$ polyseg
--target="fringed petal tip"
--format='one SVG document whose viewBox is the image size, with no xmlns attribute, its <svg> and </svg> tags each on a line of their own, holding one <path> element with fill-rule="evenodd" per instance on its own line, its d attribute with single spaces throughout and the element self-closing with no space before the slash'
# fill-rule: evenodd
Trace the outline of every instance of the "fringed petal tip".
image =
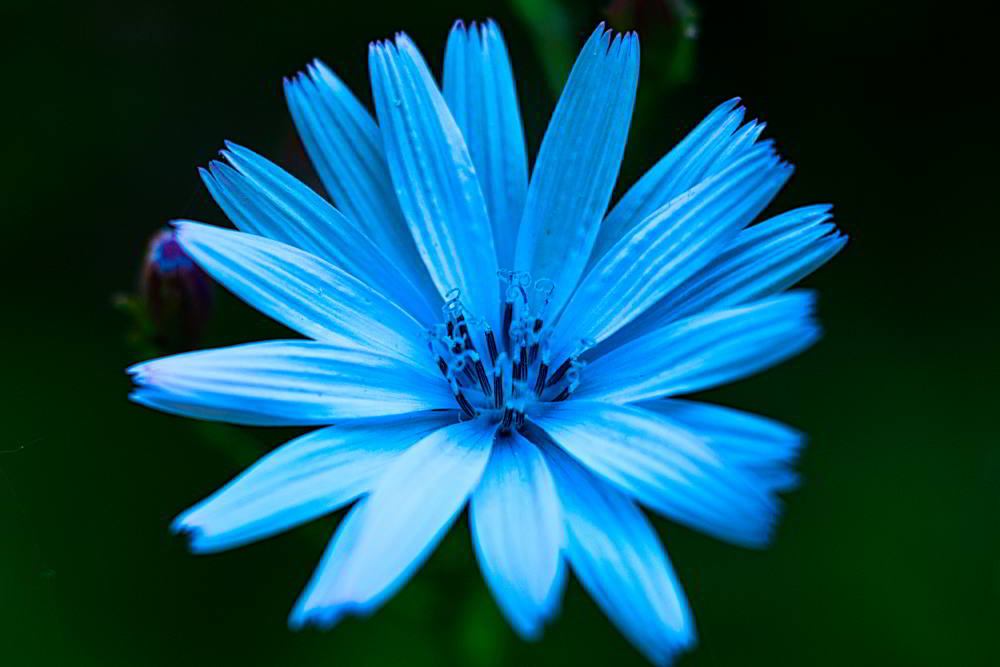
<svg viewBox="0 0 1000 667">
<path fill-rule="evenodd" d="M 154 360 L 150 360 L 148 361 L 140 362 L 127 367 L 124 371 L 136 385 L 140 385 L 146 383 L 148 376 L 148 370 Z"/>
<path fill-rule="evenodd" d="M 382 52 L 387 51 L 391 53 L 397 53 L 401 50 L 412 48 L 416 48 L 415 44 L 408 34 L 403 31 L 397 31 L 391 37 L 375 40 L 369 43 L 369 58 L 375 52 Z"/>
<path fill-rule="evenodd" d="M 222 552 L 243 543 L 236 542 L 213 535 L 207 527 L 203 525 L 200 520 L 193 516 L 198 509 L 195 507 L 181 514 L 172 521 L 169 527 L 171 533 L 181 539 L 188 550 L 192 553 L 198 555 L 208 555 Z"/>
<path fill-rule="evenodd" d="M 139 405 L 156 409 L 157 407 L 154 402 L 150 401 L 146 390 L 142 388 L 136 388 L 128 393 L 128 400 Z"/>
<path fill-rule="evenodd" d="M 183 237 L 187 237 L 202 232 L 210 233 L 214 230 L 222 231 L 220 227 L 187 219 L 173 219 L 167 223 L 174 228 L 178 242 L 183 243 Z"/>
<path fill-rule="evenodd" d="M 500 37 L 501 31 L 498 25 L 494 19 L 488 17 L 482 20 L 474 20 L 467 22 L 463 19 L 456 19 L 452 25 L 450 31 L 449 38 L 454 35 L 465 36 L 470 35 L 484 41 L 492 34 Z"/>
<path fill-rule="evenodd" d="M 215 553 L 223 549 L 213 548 L 207 539 L 203 527 L 194 522 L 189 518 L 193 510 L 188 510 L 175 518 L 170 524 L 169 529 L 171 533 L 181 539 L 188 550 L 195 554 L 206 554 Z"/>
<path fill-rule="evenodd" d="M 367 616 L 371 612 L 351 603 L 331 604 L 314 607 L 306 601 L 300 600 L 290 613 L 287 621 L 290 629 L 294 631 L 303 631 L 307 630 L 328 631 L 332 629 L 348 616 Z"/>
<path fill-rule="evenodd" d="M 331 68 L 319 58 L 314 58 L 297 71 L 282 78 L 283 87 L 287 95 L 290 90 L 296 90 L 307 84 L 323 81 L 332 85 L 337 88 L 344 87 L 343 83 Z"/>
<path fill-rule="evenodd" d="M 210 239 L 219 238 L 219 234 L 238 233 L 230 229 L 187 219 L 174 219 L 168 223 L 175 231 L 175 238 L 184 251 L 197 263 L 201 264 L 196 246 Z"/>
<path fill-rule="evenodd" d="M 634 30 L 619 32 L 614 29 L 607 26 L 606 22 L 601 21 L 591 34 L 587 42 L 583 48 L 596 48 L 596 44 L 602 44 L 609 52 L 614 43 L 620 41 L 629 41 L 638 47 L 638 33 Z"/>
</svg>

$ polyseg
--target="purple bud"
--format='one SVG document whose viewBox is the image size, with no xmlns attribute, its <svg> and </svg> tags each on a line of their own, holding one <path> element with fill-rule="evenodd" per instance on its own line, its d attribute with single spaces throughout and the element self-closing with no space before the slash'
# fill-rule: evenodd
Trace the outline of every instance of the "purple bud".
<svg viewBox="0 0 1000 667">
<path fill-rule="evenodd" d="M 189 348 L 195 346 L 200 339 L 210 314 L 213 300 L 212 285 L 207 275 L 185 252 L 177 240 L 175 230 L 167 228 L 159 231 L 151 238 L 143 264 L 141 279 L 141 290 L 158 343 L 173 348 Z"/>
</svg>

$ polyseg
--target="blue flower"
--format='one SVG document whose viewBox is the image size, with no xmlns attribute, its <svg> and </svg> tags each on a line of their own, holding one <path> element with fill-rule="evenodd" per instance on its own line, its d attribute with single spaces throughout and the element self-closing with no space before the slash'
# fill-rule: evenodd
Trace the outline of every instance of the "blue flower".
<svg viewBox="0 0 1000 667">
<path fill-rule="evenodd" d="M 657 536 L 638 505 L 722 539 L 751 548 L 767 544 L 780 509 L 777 494 L 796 484 L 791 465 L 804 438 L 791 428 L 732 409 L 674 398 L 748 376 L 803 350 L 818 338 L 811 293 L 785 290 L 836 254 L 844 244 L 826 205 L 806 206 L 751 225 L 791 175 L 757 121 L 746 121 L 737 99 L 720 105 L 606 212 L 626 142 L 638 79 L 638 39 L 598 28 L 583 47 L 559 101 L 530 174 L 513 76 L 500 30 L 491 23 L 455 26 L 448 39 L 442 88 L 406 35 L 370 46 L 369 63 L 377 122 L 327 67 L 317 61 L 284 85 L 293 119 L 335 207 L 279 167 L 233 143 L 202 174 L 209 190 L 240 232 L 189 222 L 175 223 L 180 244 L 211 276 L 260 311 L 304 336 L 171 356 L 133 366 L 134 401 L 169 413 L 241 424 L 321 427 L 276 449 L 215 494 L 177 517 L 173 528 L 190 535 L 193 551 L 210 553 L 262 539 L 354 503 L 291 615 L 291 625 L 330 626 L 346 615 L 372 613 L 415 572 L 468 503 L 475 553 L 500 608 L 520 636 L 534 639 L 557 612 L 568 566 L 614 623 L 653 663 L 664 664 L 695 641 L 688 604 Z"/>
</svg>

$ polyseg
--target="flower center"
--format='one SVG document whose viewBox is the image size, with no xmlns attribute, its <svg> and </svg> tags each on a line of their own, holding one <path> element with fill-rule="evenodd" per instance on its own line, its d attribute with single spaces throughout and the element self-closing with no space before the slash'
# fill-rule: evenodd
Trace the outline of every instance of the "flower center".
<svg viewBox="0 0 1000 667">
<path fill-rule="evenodd" d="M 450 291 L 443 307 L 444 321 L 428 332 L 428 346 L 465 417 L 490 419 L 496 422 L 500 431 L 520 430 L 525 425 L 525 415 L 536 403 L 562 401 L 571 395 L 578 385 L 583 362 L 577 359 L 587 346 L 553 366 L 548 343 L 552 332 L 544 317 L 555 285 L 550 279 L 534 280 L 525 272 L 501 271 L 497 274 L 506 285 L 499 335 L 486 319 L 474 317 L 464 309 L 458 289 Z"/>
</svg>

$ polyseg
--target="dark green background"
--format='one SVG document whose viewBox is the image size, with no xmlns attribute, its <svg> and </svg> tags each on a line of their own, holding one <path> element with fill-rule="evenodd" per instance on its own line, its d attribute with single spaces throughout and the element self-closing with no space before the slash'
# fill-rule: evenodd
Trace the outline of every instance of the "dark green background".
<svg viewBox="0 0 1000 667">
<path fill-rule="evenodd" d="M 112 294 L 133 289 L 145 239 L 173 216 L 223 221 L 195 175 L 228 137 L 258 149 L 313 182 L 285 110 L 279 82 L 314 56 L 321 56 L 367 99 L 366 42 L 405 28 L 438 67 L 452 18 L 496 17 L 508 36 L 533 152 L 555 99 L 544 72 L 559 71 L 559 43 L 578 45 L 602 17 L 601 4 L 576 5 L 557 23 L 539 3 L 435 2 L 139 2 L 124 4 L 4 3 L 2 150 L 3 391 L 0 466 L 0 662 L 4 665 L 402 665 L 644 664 L 575 584 L 568 588 L 562 615 L 539 644 L 524 644 L 504 625 L 478 574 L 465 526 L 458 527 L 406 589 L 370 620 L 347 622 L 330 633 L 290 633 L 284 620 L 336 523 L 331 518 L 258 545 L 211 557 L 193 557 L 166 531 L 169 519 L 290 433 L 214 426 L 159 415 L 129 404 L 123 368 L 141 355 L 125 341 L 129 320 L 111 306 Z M 826 337 L 818 347 L 783 367 L 711 394 L 712 399 L 777 417 L 808 431 L 813 439 L 800 465 L 806 482 L 790 498 L 774 547 L 758 553 L 728 546 L 663 521 L 658 524 L 695 612 L 702 641 L 681 665 L 996 665 L 1000 619 L 1000 462 L 996 375 L 997 130 L 985 60 L 995 45 L 992 24 L 961 3 L 776 1 L 703 5 L 692 69 L 674 61 L 668 31 L 644 30 L 640 112 L 633 127 L 621 182 L 630 183 L 717 102 L 739 93 L 799 170 L 776 206 L 831 201 L 852 242 L 842 255 L 807 283 L 820 291 Z M 272 335 L 278 328 L 221 293 L 208 344 L 224 344 Z M 532 31 L 522 17 L 540 9 L 548 22 Z"/>
</svg>

